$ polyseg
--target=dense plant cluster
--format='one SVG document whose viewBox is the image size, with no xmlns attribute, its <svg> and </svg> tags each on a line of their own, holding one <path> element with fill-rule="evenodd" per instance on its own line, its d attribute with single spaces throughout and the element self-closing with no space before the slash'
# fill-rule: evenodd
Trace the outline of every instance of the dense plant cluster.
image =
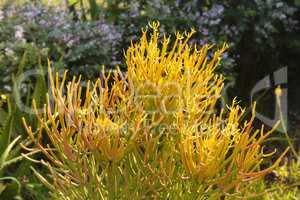
<svg viewBox="0 0 300 200">
<path fill-rule="evenodd" d="M 40 161 L 51 171 L 53 184 L 36 172 L 38 176 L 51 190 L 53 197 L 59 199 L 140 199 L 155 198 L 163 199 L 170 198 L 175 199 L 204 198 L 217 199 L 238 196 L 244 197 L 250 194 L 250 185 L 254 185 L 279 164 L 280 159 L 267 169 L 261 169 L 264 158 L 273 154 L 265 154 L 261 143 L 274 131 L 253 130 L 254 115 L 250 121 L 238 124 L 244 110 L 233 102 L 227 113 L 224 109 L 219 113 L 215 110 L 223 85 L 223 77 L 214 73 L 220 62 L 222 53 L 226 50 L 226 46 L 216 51 L 209 60 L 208 56 L 211 46 L 207 45 L 199 48 L 188 45 L 188 41 L 195 31 L 183 34 L 177 33 L 174 46 L 169 47 L 170 37 L 164 36 L 160 47 L 159 43 L 158 24 L 153 22 L 151 38 L 147 37 L 147 31 L 144 31 L 140 40 L 129 47 L 125 55 L 128 71 L 126 75 L 119 71 L 103 73 L 103 78 L 93 82 L 89 82 L 84 93 L 80 81 L 74 77 L 72 81 L 65 83 L 66 73 L 60 84 L 58 75 L 54 78 L 50 76 L 54 104 L 52 108 L 49 95 L 43 113 L 35 112 L 40 125 L 36 132 L 24 121 L 29 136 L 36 145 L 31 151 L 41 150 L 50 162 Z M 42 144 L 43 130 L 49 138 L 49 144 Z M 114 82 L 109 84 L 110 77 Z"/>
</svg>

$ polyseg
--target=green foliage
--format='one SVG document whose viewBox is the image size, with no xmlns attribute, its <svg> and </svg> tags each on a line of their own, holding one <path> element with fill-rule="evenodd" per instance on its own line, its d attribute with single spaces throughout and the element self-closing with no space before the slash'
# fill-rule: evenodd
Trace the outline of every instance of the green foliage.
<svg viewBox="0 0 300 200">
<path fill-rule="evenodd" d="M 262 189 L 261 187 L 261 189 L 265 191 L 264 195 L 256 199 L 271 200 L 291 200 L 291 199 L 295 200 L 300 198 L 300 172 L 299 174 L 300 168 L 300 161 L 298 160 L 292 160 L 292 161 L 288 163 L 287 161 L 281 166 L 275 169 L 274 172 L 275 178 L 276 179 L 271 182 L 261 182 Z"/>
<path fill-rule="evenodd" d="M 4 98 L 8 106 L 9 112 L 4 111 L 1 107 L 1 119 L 2 117 L 0 128 L 0 182 L 1 180 L 0 195 L 1 199 L 12 199 L 20 195 L 21 183 L 14 177 L 8 176 L 5 172 L 8 167 L 12 167 L 12 165 L 24 158 L 19 154 L 20 148 L 15 145 L 20 141 L 21 136 L 19 136 L 14 139 L 14 132 L 15 120 L 16 114 L 15 116 L 11 113 L 13 109 L 11 105 L 10 101 L 6 96 L 2 95 L 2 105 Z"/>
<path fill-rule="evenodd" d="M 92 20 L 96 20 L 100 18 L 99 17 L 100 12 L 99 7 L 96 1 L 97 0 L 88 0 L 89 4 L 89 8 L 90 8 L 89 10 L 91 17 Z"/>
<path fill-rule="evenodd" d="M 12 94 L 1 94 L 0 109 L 0 179 L 1 183 L 0 192 L 0 199 L 23 199 L 24 195 L 27 197 L 37 195 L 35 188 L 42 187 L 38 183 L 30 178 L 31 174 L 30 167 L 33 164 L 29 161 L 24 159 L 22 155 L 24 151 L 18 143 L 23 143 L 23 145 L 30 145 L 31 142 L 27 139 L 22 124 L 22 118 L 25 118 L 30 121 L 34 127 L 37 125 L 30 113 L 25 112 L 24 107 L 30 108 L 32 99 L 35 98 L 40 106 L 44 101 L 44 96 L 48 89 L 47 89 L 45 80 L 43 76 L 37 78 L 37 80 L 32 79 L 20 88 L 21 85 L 16 78 L 22 76 L 28 59 L 29 54 L 25 52 L 16 71 L 12 79 L 14 83 Z M 27 95 L 25 99 L 20 90 L 24 89 L 27 91 Z M 33 152 L 27 155 L 28 156 L 38 152 Z M 26 176 L 27 182 L 22 181 Z M 40 64 L 40 70 L 42 70 L 42 66 Z"/>
</svg>

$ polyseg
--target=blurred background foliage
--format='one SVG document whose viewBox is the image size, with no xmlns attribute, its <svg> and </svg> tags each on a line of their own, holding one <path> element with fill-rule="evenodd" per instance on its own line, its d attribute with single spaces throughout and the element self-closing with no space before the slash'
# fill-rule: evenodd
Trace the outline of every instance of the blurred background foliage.
<svg viewBox="0 0 300 200">
<path fill-rule="evenodd" d="M 161 22 L 160 32 L 168 34 L 193 28 L 197 31 L 191 42 L 198 44 L 212 43 L 219 46 L 226 42 L 230 44 L 230 50 L 224 56 L 219 72 L 225 75 L 227 84 L 226 97 L 229 102 L 236 95 L 244 106 L 250 106 L 250 96 L 251 90 L 256 83 L 266 76 L 283 67 L 288 67 L 288 84 L 284 85 L 289 91 L 288 101 L 289 105 L 289 132 L 296 146 L 300 146 L 299 138 L 300 128 L 300 94 L 297 90 L 300 84 L 300 71 L 299 67 L 300 61 L 300 0 L 243 0 L 237 1 L 217 0 L 77 0 L 3 0 L 0 4 L 0 93 L 4 99 L 9 98 L 10 102 L 2 100 L 0 113 L 1 121 L 5 118 L 7 122 L 0 125 L 2 131 L 0 136 L 6 138 L 5 148 L 19 136 L 23 134 L 20 121 L 21 117 L 32 118 L 21 110 L 17 110 L 16 99 L 21 101 L 28 106 L 33 98 L 40 99 L 40 104 L 43 104 L 43 96 L 47 90 L 45 77 L 31 77 L 27 80 L 14 93 L 14 80 L 21 72 L 33 69 L 45 69 L 48 57 L 58 69 L 68 69 L 73 74 L 82 74 L 83 79 L 92 79 L 98 77 L 102 64 L 112 69 L 118 65 L 126 71 L 123 59 L 124 50 L 130 45 L 131 40 L 135 41 L 141 32 L 141 28 L 146 26 L 149 21 L 157 20 Z M 274 100 L 274 95 L 271 90 L 266 92 L 258 108 L 260 112 L 273 116 L 274 105 L 269 102 Z M 11 172 L 7 169 L 3 176 L 10 176 Z M 31 171 L 21 171 L 26 177 Z M 287 143 L 283 142 L 278 144 L 285 148 Z M 15 168 L 19 167 L 20 163 L 13 163 Z M 4 185 L 12 183 L 6 180 Z M 14 129 L 8 130 L 9 125 Z"/>
</svg>

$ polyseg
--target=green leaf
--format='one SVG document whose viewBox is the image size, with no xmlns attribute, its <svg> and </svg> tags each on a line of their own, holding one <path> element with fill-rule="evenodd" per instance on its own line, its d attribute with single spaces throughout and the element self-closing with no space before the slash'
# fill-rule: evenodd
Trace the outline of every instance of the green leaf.
<svg viewBox="0 0 300 200">
<path fill-rule="evenodd" d="M 41 63 L 41 59 L 39 59 L 38 65 L 40 73 L 40 74 L 37 78 L 35 84 L 34 91 L 32 95 L 32 97 L 36 102 L 38 107 L 42 106 L 45 101 L 45 94 L 46 94 L 48 89 L 46 83 L 46 81 L 44 75 L 44 71 L 43 67 Z"/>
<path fill-rule="evenodd" d="M 6 122 L 7 124 L 8 114 L 4 109 L 0 108 L 0 124 L 2 127 L 5 126 Z"/>
<path fill-rule="evenodd" d="M 2 155 L 4 153 L 8 146 L 12 133 L 12 124 L 13 118 L 14 117 L 10 116 L 7 121 L 3 127 L 2 131 L 1 129 L 0 142 L 0 155 Z M 1 161 L 0 164 L 1 166 Z"/>
<path fill-rule="evenodd" d="M 21 199 L 19 195 L 20 195 L 21 185 L 19 181 L 13 177 L 3 177 L 5 178 L 0 178 L 0 181 L 4 181 L 10 180 L 11 182 L 7 184 L 3 185 L 2 190 L 0 194 L 0 199 L 6 200 L 17 199 Z"/>
<path fill-rule="evenodd" d="M 26 63 L 27 51 L 25 51 L 20 62 L 19 66 L 18 67 L 17 76 L 21 74 L 22 73 L 23 73 Z"/>
<path fill-rule="evenodd" d="M 37 105 L 38 106 L 42 106 L 43 102 L 45 102 L 45 98 L 44 98 L 47 91 L 46 83 L 45 82 L 43 77 L 39 77 L 38 79 L 37 77 L 37 82 L 36 82 L 32 98 L 36 101 Z"/>
<path fill-rule="evenodd" d="M 78 3 L 80 1 L 76 0 L 69 0 L 68 3 L 70 5 L 74 5 Z"/>
<path fill-rule="evenodd" d="M 100 11 L 99 7 L 96 1 L 97 0 L 89 0 L 90 11 L 91 19 L 94 20 L 98 19 L 99 15 L 99 11 Z"/>
<path fill-rule="evenodd" d="M 0 172 L 5 166 L 6 168 L 6 161 L 8 158 L 10 153 L 17 142 L 21 137 L 22 136 L 19 136 L 16 138 L 9 144 L 1 155 L 0 160 Z"/>
</svg>

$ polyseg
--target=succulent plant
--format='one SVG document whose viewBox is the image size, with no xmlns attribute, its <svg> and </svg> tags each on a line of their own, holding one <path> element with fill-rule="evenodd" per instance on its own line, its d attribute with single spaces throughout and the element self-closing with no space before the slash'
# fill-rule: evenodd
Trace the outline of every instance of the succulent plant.
<svg viewBox="0 0 300 200">
<path fill-rule="evenodd" d="M 40 180 L 51 189 L 53 198 L 62 199 L 183 199 L 197 198 L 220 199 L 248 195 L 250 186 L 272 171 L 285 153 L 269 168 L 261 169 L 264 158 L 273 155 L 264 153 L 262 143 L 274 130 L 265 133 L 263 126 L 260 130 L 254 130 L 253 125 L 254 116 L 243 124 L 239 123 L 244 111 L 235 100 L 228 109 L 216 110 L 222 89 L 224 78 L 214 73 L 220 62 L 223 53 L 227 48 L 226 44 L 209 58 L 208 54 L 211 50 L 212 45 L 205 45 L 200 48 L 196 46 L 189 46 L 188 42 L 194 31 L 176 34 L 176 40 L 173 46 L 169 47 L 169 37 L 163 36 L 161 43 L 158 31 L 159 23 L 155 22 L 150 25 L 152 32 L 144 29 L 140 40 L 129 47 L 125 53 L 125 58 L 128 69 L 126 73 L 116 70 L 107 72 L 103 69 L 101 78 L 94 82 L 88 81 L 86 87 L 82 86 L 80 77 L 67 82 L 66 72 L 60 82 L 58 73 L 54 78 L 49 66 L 51 90 L 47 97 L 47 102 L 42 112 L 38 112 L 37 106 L 33 103 L 40 128 L 36 132 L 24 121 L 25 128 L 36 147 L 29 150 L 40 149 L 48 159 L 37 161 L 48 167 L 52 178 L 45 178 L 35 171 Z M 48 138 L 49 143 L 45 142 L 44 138 Z"/>
</svg>

